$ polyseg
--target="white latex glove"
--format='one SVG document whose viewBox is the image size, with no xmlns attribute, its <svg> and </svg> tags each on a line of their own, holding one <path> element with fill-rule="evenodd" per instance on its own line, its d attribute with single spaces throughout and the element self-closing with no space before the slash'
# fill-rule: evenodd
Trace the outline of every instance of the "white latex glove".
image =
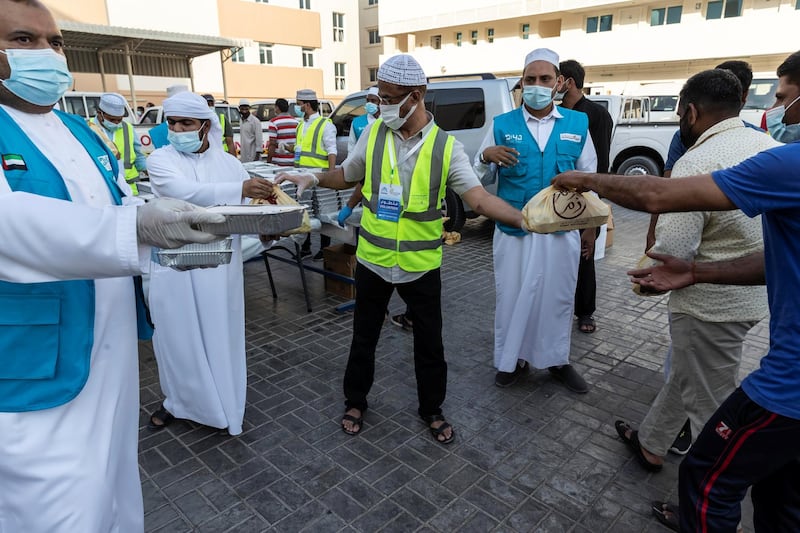
<svg viewBox="0 0 800 533">
<path fill-rule="evenodd" d="M 313 173 L 289 173 L 286 172 L 277 174 L 274 184 L 279 185 L 285 181 L 290 181 L 297 186 L 297 190 L 296 197 L 299 199 L 307 188 L 314 187 L 319 184 L 319 180 Z"/>
<path fill-rule="evenodd" d="M 194 229 L 197 224 L 206 223 L 221 223 L 225 221 L 225 216 L 217 213 L 211 213 L 204 209 L 188 202 L 169 198 L 157 198 L 137 208 L 137 235 L 139 243 L 168 249 L 175 248 L 191 243 L 208 243 L 221 238 L 216 235 Z"/>
</svg>

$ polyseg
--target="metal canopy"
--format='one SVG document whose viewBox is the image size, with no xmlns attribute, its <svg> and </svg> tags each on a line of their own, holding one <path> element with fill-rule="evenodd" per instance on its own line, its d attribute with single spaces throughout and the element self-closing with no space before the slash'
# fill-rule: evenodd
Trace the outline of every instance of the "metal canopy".
<svg viewBox="0 0 800 533">
<path fill-rule="evenodd" d="M 65 43 L 65 51 L 70 69 L 74 72 L 100 73 L 102 77 L 103 87 L 105 91 L 105 75 L 110 74 L 129 75 L 132 96 L 135 106 L 136 98 L 132 75 L 188 78 L 193 81 L 191 62 L 193 58 L 217 52 L 221 52 L 221 61 L 226 57 L 221 51 L 251 46 L 251 41 L 214 36 L 179 33 L 82 23 L 73 21 L 58 21 Z"/>
</svg>

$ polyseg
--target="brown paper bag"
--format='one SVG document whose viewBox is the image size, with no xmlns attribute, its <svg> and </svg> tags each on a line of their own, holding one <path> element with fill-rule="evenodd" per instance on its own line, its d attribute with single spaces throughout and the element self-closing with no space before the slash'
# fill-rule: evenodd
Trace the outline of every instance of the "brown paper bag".
<svg viewBox="0 0 800 533">
<path fill-rule="evenodd" d="M 609 207 L 593 194 L 589 193 L 564 192 L 549 186 L 539 192 L 524 206 L 522 212 L 528 227 L 531 231 L 538 233 L 551 233 L 579 229 L 598 227 L 606 223 L 610 212 Z"/>
<path fill-rule="evenodd" d="M 643 287 L 637 283 L 632 283 L 632 289 L 635 294 L 645 297 L 652 296 L 659 296 L 665 294 L 667 291 L 658 291 Z M 641 269 L 662 264 L 661 262 L 651 258 L 644 254 L 637 263 L 636 269 Z"/>
<path fill-rule="evenodd" d="M 262 199 L 253 199 L 250 204 L 262 204 L 285 205 L 300 205 L 297 201 L 292 198 L 278 186 L 274 186 L 274 196 L 266 200 Z M 298 227 L 283 233 L 281 235 L 285 236 L 293 234 L 303 233 L 307 233 L 311 231 L 310 219 L 307 210 L 304 210 L 302 224 Z"/>
</svg>

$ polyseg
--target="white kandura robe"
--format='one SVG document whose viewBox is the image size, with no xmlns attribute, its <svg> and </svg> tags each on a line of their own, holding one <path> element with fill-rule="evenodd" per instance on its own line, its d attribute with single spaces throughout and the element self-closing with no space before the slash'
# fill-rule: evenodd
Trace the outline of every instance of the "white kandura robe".
<svg viewBox="0 0 800 533">
<path fill-rule="evenodd" d="M 232 436 L 241 433 L 246 398 L 246 372 L 243 269 L 239 236 L 234 236 L 232 263 L 215 268 L 179 272 L 153 263 L 149 291 L 149 306 L 155 329 L 153 344 L 158 365 L 161 388 L 165 396 L 164 407 L 175 416 L 213 427 L 227 429 Z M 154 195 L 182 199 L 201 206 L 242 203 L 242 182 L 249 177 L 239 161 L 216 146 L 200 154 L 184 154 L 169 146 L 153 151 L 148 160 L 148 170 Z"/>
<path fill-rule="evenodd" d="M 522 237 L 510 236 L 495 228 L 493 244 L 496 295 L 494 364 L 497 369 L 504 372 L 513 372 L 518 359 L 528 361 L 532 367 L 540 369 L 569 363 L 569 358 L 575 293 L 580 254 L 580 235 L 578 230 L 560 234 L 540 234 L 532 233 Z"/>
<path fill-rule="evenodd" d="M 0 413 L 0 533 L 136 533 L 144 530 L 142 497 L 137 458 L 139 395 L 135 300 L 132 277 L 148 265 L 150 248 L 136 245 L 136 208 L 114 206 L 106 185 L 88 154 L 53 112 L 35 116 L 4 107 L 60 172 L 73 199 L 72 203 L 24 193 L 11 193 L 1 169 L 0 174 L 0 280 L 22 283 L 99 278 L 95 283 L 96 298 L 94 332 L 89 378 L 83 389 L 71 402 L 50 409 L 21 413 Z"/>
</svg>

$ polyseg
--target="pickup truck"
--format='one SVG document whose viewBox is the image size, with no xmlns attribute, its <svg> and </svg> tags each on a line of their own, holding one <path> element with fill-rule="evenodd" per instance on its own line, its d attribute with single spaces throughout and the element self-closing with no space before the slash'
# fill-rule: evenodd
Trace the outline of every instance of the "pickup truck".
<svg viewBox="0 0 800 533">
<path fill-rule="evenodd" d="M 609 157 L 610 167 L 607 171 L 623 175 L 662 175 L 671 140 L 678 128 L 677 115 L 673 121 L 666 121 L 662 118 L 651 119 L 650 110 L 650 98 L 641 96 L 591 95 L 589 99 L 605 107 L 611 116 L 614 125 Z"/>
<path fill-rule="evenodd" d="M 426 107 L 436 118 L 436 123 L 463 143 L 468 156 L 473 160 L 487 132 L 492 126 L 492 118 L 518 107 L 521 95 L 515 79 L 481 79 L 434 82 L 429 82 L 425 102 Z M 626 175 L 647 174 L 661 175 L 672 137 L 678 127 L 677 122 L 650 121 L 648 97 L 597 95 L 589 98 L 607 108 L 614 122 L 610 159 L 612 172 Z M 354 118 L 364 113 L 367 91 L 360 91 L 347 96 L 332 113 L 331 118 L 337 129 L 337 163 L 341 163 L 346 157 L 351 124 Z M 459 231 L 468 218 L 476 217 L 454 192 L 447 189 L 442 213 L 449 219 L 445 225 L 446 231 Z M 488 184 L 487 189 L 495 193 L 495 184 Z"/>
</svg>

